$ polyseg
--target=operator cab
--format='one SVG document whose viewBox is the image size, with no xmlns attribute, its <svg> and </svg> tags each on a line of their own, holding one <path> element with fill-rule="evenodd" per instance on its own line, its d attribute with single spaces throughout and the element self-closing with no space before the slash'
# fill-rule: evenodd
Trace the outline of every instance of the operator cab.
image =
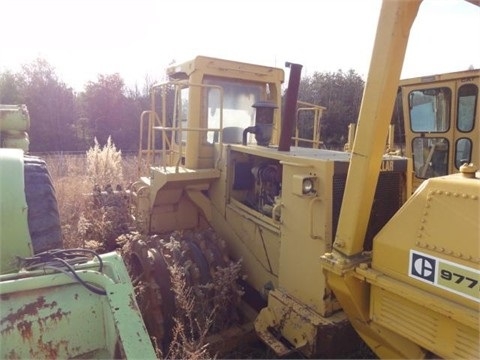
<svg viewBox="0 0 480 360">
<path fill-rule="evenodd" d="M 480 70 L 465 71 L 404 80 L 400 81 L 399 99 L 402 103 L 405 134 L 405 153 L 407 157 L 413 158 L 414 174 L 414 190 L 425 179 L 459 172 L 461 165 L 471 163 L 479 163 L 479 154 L 478 150 L 480 138 L 478 118 L 480 104 L 478 100 L 480 81 Z"/>
</svg>

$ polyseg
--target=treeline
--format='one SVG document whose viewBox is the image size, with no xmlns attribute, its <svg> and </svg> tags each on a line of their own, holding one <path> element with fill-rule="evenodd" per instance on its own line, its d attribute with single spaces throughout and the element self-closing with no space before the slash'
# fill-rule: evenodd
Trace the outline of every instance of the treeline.
<svg viewBox="0 0 480 360">
<path fill-rule="evenodd" d="M 30 152 L 84 151 L 93 145 L 95 137 L 100 145 L 104 145 L 110 136 L 118 149 L 125 151 L 137 150 L 139 138 L 139 121 L 141 113 L 149 107 L 149 88 L 151 84 L 145 83 L 142 89 L 126 87 L 120 74 L 98 75 L 97 80 L 88 82 L 82 92 L 76 92 L 58 77 L 53 66 L 43 59 L 38 59 L 30 64 L 23 65 L 20 71 L 15 73 L 8 70 L 0 73 L 0 104 L 26 104 L 29 110 L 31 119 L 30 138 Z M 302 78 L 300 86 L 299 99 L 328 108 L 321 122 L 321 136 L 327 147 L 337 147 L 343 145 L 346 137 L 348 124 L 357 120 L 364 84 L 360 76 L 351 70 L 346 73 L 340 70 L 334 73 L 318 73 Z"/>
<path fill-rule="evenodd" d="M 339 70 L 336 72 L 320 73 L 316 71 L 313 75 L 302 78 L 299 89 L 299 99 L 314 104 L 326 107 L 326 110 L 321 119 L 321 130 L 320 137 L 327 148 L 342 148 L 347 140 L 348 130 L 348 125 L 357 121 L 363 94 L 364 82 L 362 78 L 353 70 L 346 72 Z"/>
</svg>

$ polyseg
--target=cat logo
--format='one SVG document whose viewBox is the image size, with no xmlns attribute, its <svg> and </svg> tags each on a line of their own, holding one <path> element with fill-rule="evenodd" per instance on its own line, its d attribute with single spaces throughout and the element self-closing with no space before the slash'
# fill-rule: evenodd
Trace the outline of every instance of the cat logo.
<svg viewBox="0 0 480 360">
<path fill-rule="evenodd" d="M 425 256 L 423 256 L 417 253 L 412 253 L 411 263 L 410 276 L 418 278 L 421 280 L 429 282 L 434 283 L 435 277 L 435 272 L 436 264 L 435 260 Z"/>
<path fill-rule="evenodd" d="M 410 249 L 409 276 L 426 283 L 480 303 L 480 270 L 462 265 L 440 258 L 423 253 Z"/>
</svg>

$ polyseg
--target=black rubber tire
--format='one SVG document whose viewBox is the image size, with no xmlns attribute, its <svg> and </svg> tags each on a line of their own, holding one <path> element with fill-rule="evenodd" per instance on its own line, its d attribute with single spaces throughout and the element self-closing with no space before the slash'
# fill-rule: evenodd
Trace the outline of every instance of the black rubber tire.
<svg viewBox="0 0 480 360">
<path fill-rule="evenodd" d="M 55 191 L 45 161 L 37 157 L 31 156 L 24 156 L 24 170 L 25 194 L 28 207 L 28 223 L 34 254 L 53 249 L 63 248 L 63 244 L 58 206 Z"/>
</svg>

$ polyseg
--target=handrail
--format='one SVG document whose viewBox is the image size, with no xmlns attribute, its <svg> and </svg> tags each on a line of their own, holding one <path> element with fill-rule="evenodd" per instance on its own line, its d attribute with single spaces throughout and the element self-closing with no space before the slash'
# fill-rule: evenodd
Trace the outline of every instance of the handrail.
<svg viewBox="0 0 480 360">
<path fill-rule="evenodd" d="M 319 132 L 320 126 L 320 122 L 323 112 L 326 108 L 322 106 L 313 104 L 306 102 L 301 101 L 297 101 L 297 105 L 302 105 L 305 107 L 299 107 L 297 110 L 297 118 L 295 132 L 295 136 L 291 139 L 295 141 L 295 146 L 298 146 L 299 141 L 311 143 L 313 148 L 320 148 L 320 145 L 323 145 L 323 143 L 320 139 Z M 299 123 L 298 119 L 301 112 L 305 112 L 308 111 L 313 111 L 313 126 L 312 139 L 303 138 L 299 136 Z"/>
<path fill-rule="evenodd" d="M 152 131 L 154 128 L 153 124 L 156 122 L 161 123 L 157 113 L 152 110 L 146 110 L 141 113 L 140 120 L 140 135 L 138 151 L 137 158 L 138 158 L 137 171 L 138 175 L 140 176 L 142 172 L 141 170 L 142 166 L 143 155 L 146 154 L 146 164 L 147 168 L 155 161 L 156 149 L 155 151 L 154 137 Z M 147 139 L 146 149 L 143 148 L 143 133 L 145 121 L 145 116 L 149 115 L 148 116 Z M 171 145 L 167 137 L 165 142 L 169 148 Z"/>
<path fill-rule="evenodd" d="M 216 85 L 190 83 L 186 80 L 179 80 L 177 81 L 170 81 L 153 85 L 151 89 L 151 110 L 143 111 L 140 118 L 140 139 L 138 155 L 139 160 L 146 154 L 146 165 L 148 169 L 155 161 L 155 155 L 157 154 L 155 140 L 155 131 L 160 131 L 162 142 L 160 150 L 161 154 L 161 166 L 164 167 L 174 165 L 178 173 L 184 152 L 185 141 L 182 141 L 184 132 L 215 132 L 220 148 L 223 143 L 223 137 L 222 133 L 223 125 L 223 87 Z M 220 106 L 219 123 L 219 127 L 196 127 L 194 126 L 182 127 L 182 100 L 180 96 L 180 89 L 195 87 L 218 89 Z M 174 93 L 173 119 L 172 124 L 167 124 L 167 98 L 169 86 Z M 149 115 L 147 137 L 146 151 L 143 146 L 143 133 L 147 115 Z M 159 117 L 155 110 L 155 105 L 156 97 L 160 93 L 161 99 L 161 117 Z M 222 157 L 221 151 L 215 165 L 216 168 Z M 141 173 L 141 160 L 139 161 L 138 172 Z"/>
</svg>

